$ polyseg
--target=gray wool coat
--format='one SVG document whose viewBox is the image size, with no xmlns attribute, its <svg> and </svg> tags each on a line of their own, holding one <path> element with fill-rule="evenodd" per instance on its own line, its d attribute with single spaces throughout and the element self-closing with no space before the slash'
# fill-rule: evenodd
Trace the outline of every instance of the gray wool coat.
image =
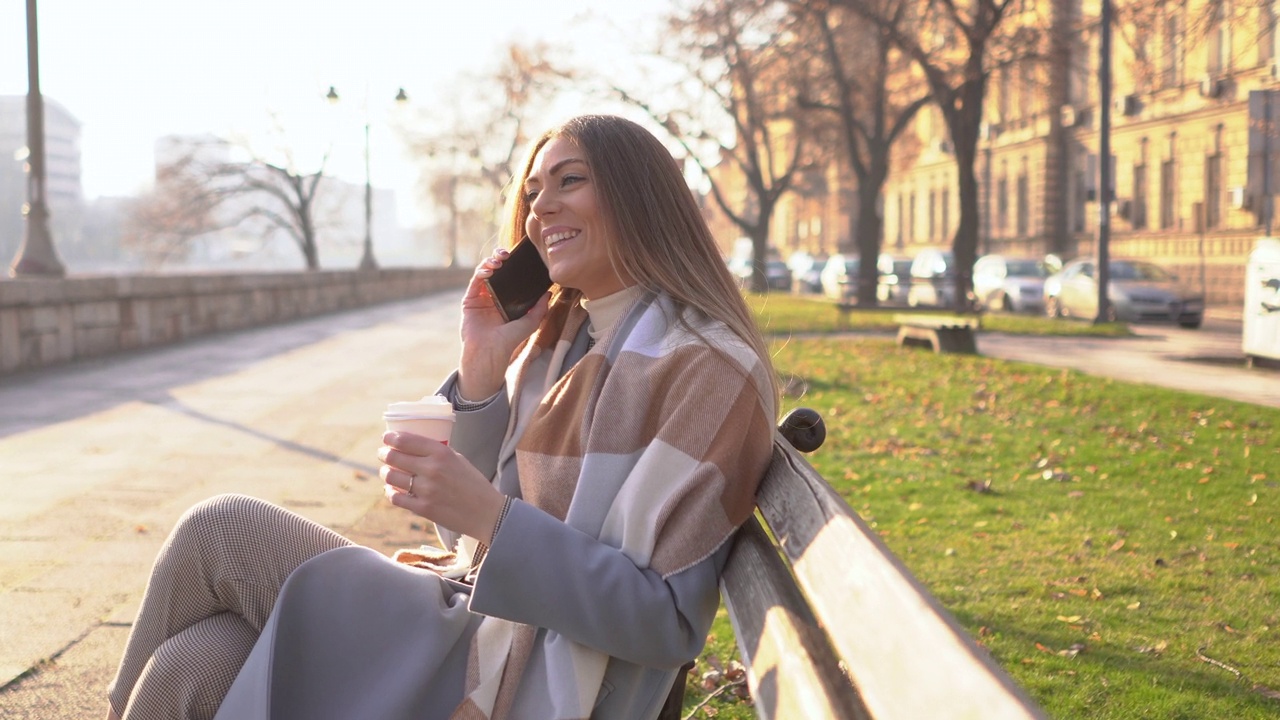
<svg viewBox="0 0 1280 720">
<path fill-rule="evenodd" d="M 471 640 L 482 617 L 488 614 L 541 628 L 539 642 L 548 628 L 612 655 L 591 718 L 649 720 L 656 717 L 681 665 L 699 653 L 719 604 L 717 581 L 731 542 L 701 563 L 664 580 L 651 570 L 640 570 L 619 551 L 520 500 L 514 465 L 500 462 L 498 450 L 510 410 L 504 393 L 483 409 L 460 413 L 450 444 L 515 499 L 471 587 L 393 561 L 371 549 L 354 546 L 329 551 L 303 564 L 289 577 L 264 630 L 216 716 L 216 720 L 322 720 L 327 719 L 431 720 L 448 718 L 462 699 Z M 511 717 L 546 720 L 552 716 L 537 702 L 538 693 L 522 689 L 555 684 L 535 662 L 526 669 Z M 443 542 L 450 548 L 455 535 L 438 527 Z M 439 391 L 452 398 L 454 376 Z"/>
</svg>

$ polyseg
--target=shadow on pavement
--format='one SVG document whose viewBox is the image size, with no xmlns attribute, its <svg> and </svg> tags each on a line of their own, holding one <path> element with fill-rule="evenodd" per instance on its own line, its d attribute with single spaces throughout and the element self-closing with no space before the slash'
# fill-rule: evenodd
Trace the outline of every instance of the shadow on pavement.
<svg viewBox="0 0 1280 720">
<path fill-rule="evenodd" d="M 358 463 L 326 451 L 305 445 L 292 440 L 267 433 L 230 420 L 222 419 L 193 408 L 165 392 L 162 399 L 148 399 L 146 402 L 187 416 L 205 422 L 233 430 L 270 443 L 282 448 L 312 457 L 316 459 L 343 466 L 362 472 L 374 477 L 379 476 L 379 469 L 371 465 Z"/>
</svg>

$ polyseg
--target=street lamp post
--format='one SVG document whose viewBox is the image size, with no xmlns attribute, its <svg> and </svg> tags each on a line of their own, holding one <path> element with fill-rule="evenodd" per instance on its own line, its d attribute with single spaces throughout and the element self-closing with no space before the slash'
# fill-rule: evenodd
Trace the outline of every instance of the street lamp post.
<svg viewBox="0 0 1280 720">
<path fill-rule="evenodd" d="M 370 154 L 370 122 L 368 112 L 367 95 L 365 106 L 364 139 L 365 191 L 364 202 L 365 228 L 363 254 L 358 267 L 363 270 L 377 269 L 378 266 L 373 253 L 372 240 L 372 192 Z M 340 98 L 334 86 L 330 86 L 326 98 L 332 103 L 338 102 Z M 407 102 L 408 97 L 403 88 L 399 88 L 394 100 L 399 103 Z"/>
<path fill-rule="evenodd" d="M 1099 149 L 1100 161 L 1099 184 L 1099 225 L 1096 257 L 1098 287 L 1096 323 L 1106 322 L 1110 316 L 1108 290 L 1110 280 L 1109 259 L 1110 229 L 1110 213 L 1113 201 L 1112 188 L 1114 183 L 1110 150 L 1112 81 L 1111 72 L 1111 35 L 1112 9 L 1111 0 L 1101 0 L 1099 77 L 1100 112 Z"/>
<path fill-rule="evenodd" d="M 26 219 L 24 241 L 9 270 L 12 277 L 37 276 L 59 277 L 65 275 L 65 269 L 55 251 L 49 225 L 49 215 L 46 197 L 46 180 L 43 101 L 39 86 L 37 17 L 36 0 L 26 0 L 27 20 L 28 66 L 29 88 L 26 103 L 27 141 L 29 155 L 26 160 L 29 169 L 27 181 L 27 202 L 24 213 Z"/>
</svg>

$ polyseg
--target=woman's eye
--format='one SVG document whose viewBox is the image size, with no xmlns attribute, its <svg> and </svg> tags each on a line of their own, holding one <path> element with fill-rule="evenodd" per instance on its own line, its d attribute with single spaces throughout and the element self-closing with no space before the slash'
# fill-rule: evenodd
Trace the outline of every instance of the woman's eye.
<svg viewBox="0 0 1280 720">
<path fill-rule="evenodd" d="M 569 174 L 562 177 L 561 184 L 562 187 L 568 186 L 575 183 L 584 181 L 585 177 L 578 175 Z"/>
<path fill-rule="evenodd" d="M 538 192 L 535 188 L 535 190 L 526 190 L 524 193 L 524 200 L 528 203 L 532 203 L 537 196 Z"/>
</svg>

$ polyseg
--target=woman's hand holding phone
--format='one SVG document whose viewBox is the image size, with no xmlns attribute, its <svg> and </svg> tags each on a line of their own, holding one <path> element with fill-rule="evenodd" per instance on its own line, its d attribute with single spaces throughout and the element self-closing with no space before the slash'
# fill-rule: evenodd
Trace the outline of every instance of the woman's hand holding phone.
<svg viewBox="0 0 1280 720">
<path fill-rule="evenodd" d="M 507 322 L 491 294 L 488 283 L 494 272 L 504 264 L 510 256 L 510 251 L 499 249 L 479 264 L 473 274 L 463 298 L 461 331 L 462 351 L 459 367 L 458 392 L 468 400 L 480 400 L 490 397 L 502 387 L 507 366 L 516 347 L 534 332 L 547 310 L 550 293 L 544 292 L 523 317 Z"/>
</svg>

